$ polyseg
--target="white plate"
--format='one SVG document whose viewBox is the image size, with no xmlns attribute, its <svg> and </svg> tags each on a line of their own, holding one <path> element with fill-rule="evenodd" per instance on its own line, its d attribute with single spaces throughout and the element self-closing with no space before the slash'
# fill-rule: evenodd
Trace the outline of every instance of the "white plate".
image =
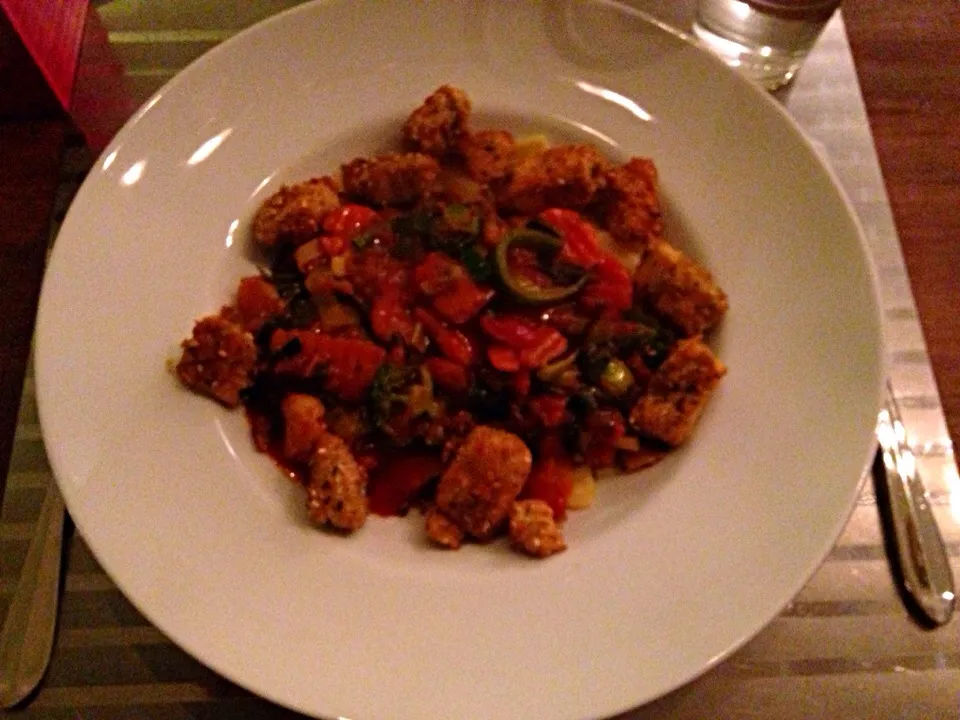
<svg viewBox="0 0 960 720">
<path fill-rule="evenodd" d="M 880 326 L 873 277 L 850 206 L 797 128 L 773 102 L 707 55 L 617 5 L 572 2 L 395 2 L 311 4 L 271 19 L 215 49 L 172 81 L 138 113 L 100 158 L 78 195 L 60 232 L 44 286 L 37 339 L 38 394 L 47 450 L 73 519 L 102 565 L 132 602 L 171 639 L 212 668 L 261 695 L 308 714 L 368 720 L 604 717 L 653 699 L 702 673 L 756 633 L 791 599 L 822 561 L 848 517 L 872 446 L 881 375 Z M 182 390 L 163 367 L 198 315 L 217 310 L 241 275 L 251 272 L 247 223 L 256 205 L 279 185 L 394 142 L 401 119 L 444 81 L 467 89 L 478 111 L 478 123 L 593 141 L 617 158 L 650 154 L 660 167 L 669 238 L 707 263 L 731 297 L 732 308 L 713 344 L 731 369 L 690 445 L 652 472 L 603 482 L 596 506 L 567 522 L 569 551 L 544 562 L 533 562 L 496 546 L 437 552 L 425 544 L 416 518 L 372 521 L 353 538 L 333 537 L 304 524 L 300 493 L 251 447 L 243 417 Z"/>
</svg>

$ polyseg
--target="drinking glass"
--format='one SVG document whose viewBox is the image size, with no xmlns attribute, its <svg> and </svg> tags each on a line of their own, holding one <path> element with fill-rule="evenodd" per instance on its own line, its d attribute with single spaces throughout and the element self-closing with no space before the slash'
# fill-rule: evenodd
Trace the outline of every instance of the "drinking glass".
<svg viewBox="0 0 960 720">
<path fill-rule="evenodd" d="M 701 42 L 732 66 L 770 90 L 774 90 L 790 83 L 827 23 L 840 4 L 840 0 L 699 0 L 692 31 Z"/>
</svg>

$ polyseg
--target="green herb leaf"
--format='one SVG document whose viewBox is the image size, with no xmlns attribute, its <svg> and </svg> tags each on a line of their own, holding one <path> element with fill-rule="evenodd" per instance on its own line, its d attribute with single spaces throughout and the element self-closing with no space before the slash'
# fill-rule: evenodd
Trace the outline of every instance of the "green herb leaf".
<svg viewBox="0 0 960 720">
<path fill-rule="evenodd" d="M 408 383 L 408 373 L 404 368 L 390 363 L 385 363 L 379 367 L 371 385 L 370 394 L 370 407 L 372 420 L 376 426 L 380 427 L 390 419 L 394 402 L 406 402 L 406 396 L 402 391 Z"/>
<path fill-rule="evenodd" d="M 474 281 L 482 283 L 487 281 L 493 276 L 493 267 L 489 260 L 479 252 L 475 246 L 464 247 L 459 256 L 460 261 L 464 266 Z"/>
</svg>

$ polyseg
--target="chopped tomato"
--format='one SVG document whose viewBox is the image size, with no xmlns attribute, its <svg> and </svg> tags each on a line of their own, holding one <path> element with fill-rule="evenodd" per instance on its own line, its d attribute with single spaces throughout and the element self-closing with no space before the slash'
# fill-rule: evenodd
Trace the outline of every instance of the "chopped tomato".
<svg viewBox="0 0 960 720">
<path fill-rule="evenodd" d="M 464 366 L 470 365 L 475 357 L 473 347 L 469 340 L 459 331 L 448 327 L 441 321 L 424 308 L 416 308 L 415 316 L 423 325 L 427 332 L 432 338 L 442 353 L 452 360 Z"/>
<path fill-rule="evenodd" d="M 555 428 L 569 421 L 572 417 L 566 410 L 567 398 L 562 396 L 554 395 L 540 395 L 530 399 L 529 404 L 531 409 L 541 422 L 545 428 Z"/>
<path fill-rule="evenodd" d="M 502 345 L 493 344 L 488 347 L 487 351 L 487 355 L 491 365 L 498 370 L 505 372 L 516 372 L 521 369 L 521 365 L 519 357 L 516 351 L 512 348 Z"/>
<path fill-rule="evenodd" d="M 494 297 L 493 289 L 480 287 L 468 277 L 461 277 L 455 281 L 449 289 L 435 297 L 433 303 L 435 310 L 452 324 L 461 324 L 465 323 L 475 316 Z"/>
<path fill-rule="evenodd" d="M 589 269 L 599 264 L 604 259 L 603 252 L 600 248 L 594 227 L 578 213 L 572 210 L 557 208 L 552 208 L 542 212 L 539 216 L 540 220 L 554 228 L 564 242 L 559 255 L 559 260 Z"/>
<path fill-rule="evenodd" d="M 406 363 L 407 355 L 405 347 L 402 343 L 394 343 L 390 348 L 388 353 L 391 363 L 397 366 L 402 366 Z"/>
<path fill-rule="evenodd" d="M 330 235 L 340 236 L 344 241 L 349 241 L 374 224 L 379 218 L 377 212 L 363 205 L 347 204 L 328 213 L 324 218 L 322 225 L 324 232 Z"/>
<path fill-rule="evenodd" d="M 401 451 L 390 455 L 384 462 L 380 462 L 376 471 L 371 474 L 368 494 L 371 511 L 379 515 L 388 517 L 398 514 L 406 508 L 417 493 L 434 477 L 438 476 L 443 470 L 443 465 L 437 456 L 425 453 L 413 453 Z"/>
<path fill-rule="evenodd" d="M 529 370 L 525 369 L 522 369 L 514 374 L 514 389 L 518 398 L 524 398 L 529 394 L 531 386 L 531 375 Z"/>
<path fill-rule="evenodd" d="M 451 392 L 465 392 L 469 385 L 469 373 L 463 366 L 444 358 L 432 357 L 425 361 L 426 368 L 430 373 L 435 384 L 444 389 Z"/>
<path fill-rule="evenodd" d="M 520 363 L 525 367 L 535 369 L 540 367 L 563 354 L 569 345 L 566 339 L 557 329 L 549 327 L 540 327 L 536 333 L 536 341 L 534 345 L 519 350 Z"/>
<path fill-rule="evenodd" d="M 626 429 L 623 417 L 618 411 L 605 409 L 595 411 L 587 417 L 585 425 L 585 439 L 584 456 L 587 464 L 594 468 L 610 467 L 614 464 L 616 453 L 616 444 L 625 435 Z"/>
<path fill-rule="evenodd" d="M 389 289 L 374 299 L 370 312 L 370 319 L 371 327 L 378 338 L 386 342 L 395 337 L 401 338 L 404 342 L 409 343 L 413 335 L 414 323 L 407 304 L 401 294 L 396 289 Z"/>
<path fill-rule="evenodd" d="M 345 242 L 343 237 L 338 235 L 327 235 L 319 237 L 319 243 L 326 253 L 327 255 L 331 257 L 342 254 L 346 248 Z"/>
<path fill-rule="evenodd" d="M 549 287 L 555 285 L 553 279 L 540 269 L 539 259 L 535 252 L 526 248 L 511 246 L 508 250 L 508 258 L 507 263 L 511 273 L 518 277 L 524 278 L 528 282 L 538 287 Z"/>
<path fill-rule="evenodd" d="M 237 292 L 236 306 L 246 328 L 259 327 L 266 318 L 282 311 L 284 307 L 284 303 L 274 285 L 261 276 L 244 277 L 239 284 Z"/>
<path fill-rule="evenodd" d="M 541 444 L 540 455 L 531 472 L 521 493 L 521 498 L 542 500 L 550 506 L 556 519 L 564 519 L 567 502 L 573 485 L 573 462 L 556 436 L 548 435 Z"/>
<path fill-rule="evenodd" d="M 366 299 L 370 300 L 390 288 L 407 293 L 410 274 L 405 264 L 392 256 L 383 248 L 375 247 L 348 255 L 346 273 L 357 294 Z"/>
<path fill-rule="evenodd" d="M 616 258 L 608 256 L 593 269 L 591 277 L 579 295 L 579 301 L 582 306 L 591 309 L 626 310 L 632 306 L 633 300 L 633 281 L 626 267 Z"/>
<path fill-rule="evenodd" d="M 520 316 L 487 314 L 482 317 L 480 323 L 485 333 L 505 347 L 516 350 L 516 356 L 522 367 L 534 369 L 539 367 L 562 354 L 567 348 L 568 344 L 566 338 L 554 328 L 536 322 Z"/>
<path fill-rule="evenodd" d="M 275 352 L 296 340 L 300 345 L 294 354 L 277 362 L 275 368 L 278 373 L 285 373 L 301 377 L 309 377 L 320 370 L 324 388 L 339 395 L 349 401 L 360 401 L 371 384 L 378 369 L 386 357 L 386 351 L 375 343 L 365 340 L 353 338 L 335 337 L 304 330 L 277 330 L 270 338 L 271 349 Z"/>
<path fill-rule="evenodd" d="M 522 317 L 513 315 L 496 315 L 488 313 L 482 317 L 480 321 L 481 327 L 490 337 L 510 347 L 519 349 L 535 346 L 539 340 L 538 332 L 543 327 L 537 323 Z"/>
<path fill-rule="evenodd" d="M 573 303 L 568 303 L 545 309 L 542 314 L 544 321 L 567 336 L 579 336 L 585 333 L 591 321 L 589 317 Z"/>
<path fill-rule="evenodd" d="M 417 287 L 423 294 L 431 297 L 446 291 L 452 287 L 454 282 L 466 276 L 466 269 L 447 255 L 440 252 L 429 252 L 414 270 L 414 281 Z"/>
</svg>

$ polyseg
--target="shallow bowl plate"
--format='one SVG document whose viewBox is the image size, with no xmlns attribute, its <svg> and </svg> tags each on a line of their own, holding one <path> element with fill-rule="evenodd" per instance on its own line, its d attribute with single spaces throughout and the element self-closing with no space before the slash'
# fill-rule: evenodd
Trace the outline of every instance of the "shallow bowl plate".
<svg viewBox="0 0 960 720">
<path fill-rule="evenodd" d="M 177 76 L 139 111 L 95 164 L 63 223 L 43 289 L 37 340 L 37 388 L 46 447 L 71 515 L 97 558 L 127 597 L 168 637 L 219 673 L 269 699 L 312 715 L 360 720 L 591 718 L 610 715 L 655 698 L 701 674 L 759 631 L 798 591 L 826 556 L 849 514 L 870 452 L 881 378 L 880 327 L 873 277 L 851 207 L 794 123 L 770 99 L 684 40 L 620 6 L 602 2 L 393 1 L 376 3 L 320 2 L 279 15 L 224 43 Z M 248 222 L 257 205 L 283 182 L 328 172 L 353 156 L 395 146 L 401 120 L 443 82 L 466 89 L 477 111 L 475 124 L 595 143 L 615 159 L 651 155 L 660 169 L 667 238 L 709 266 L 730 297 L 732 309 L 711 344 L 731 369 L 689 445 L 651 472 L 603 481 L 596 505 L 567 522 L 568 551 L 542 563 L 511 554 L 501 544 L 440 553 L 425 544 L 418 518 L 373 520 L 352 538 L 335 537 L 305 525 L 300 491 L 252 448 L 243 418 L 180 388 L 165 367 L 197 316 L 218 310 L 241 276 L 253 272 Z"/>
</svg>

